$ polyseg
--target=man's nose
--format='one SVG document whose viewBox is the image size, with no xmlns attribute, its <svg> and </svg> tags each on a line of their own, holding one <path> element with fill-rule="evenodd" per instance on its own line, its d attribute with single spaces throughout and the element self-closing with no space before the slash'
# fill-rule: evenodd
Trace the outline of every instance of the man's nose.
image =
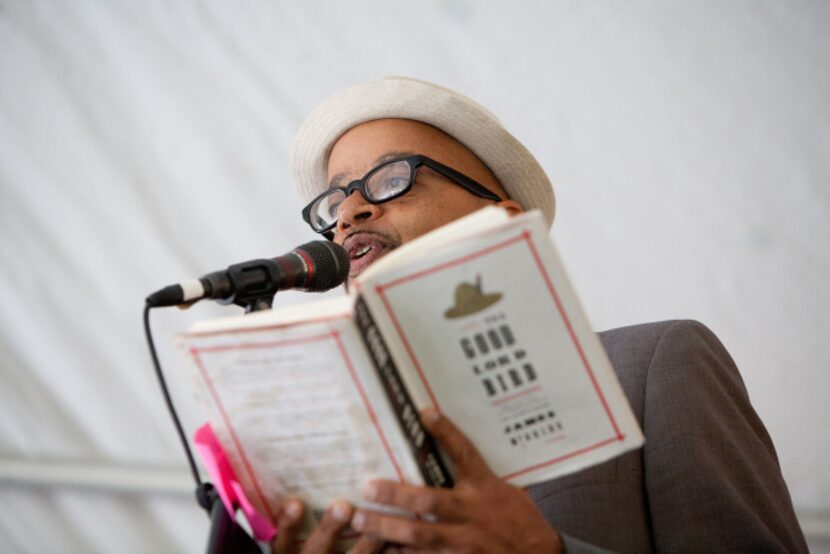
<svg viewBox="0 0 830 554">
<path fill-rule="evenodd" d="M 379 217 L 383 211 L 381 205 L 369 203 L 360 191 L 354 191 L 351 195 L 342 202 L 338 208 L 338 217 L 337 226 L 338 230 L 342 232 L 359 223 L 370 221 Z"/>
</svg>

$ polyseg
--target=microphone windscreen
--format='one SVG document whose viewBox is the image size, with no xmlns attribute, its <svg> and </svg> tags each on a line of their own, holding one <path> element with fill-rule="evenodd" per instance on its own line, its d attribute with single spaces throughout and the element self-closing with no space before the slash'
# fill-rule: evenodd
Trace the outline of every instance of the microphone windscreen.
<svg viewBox="0 0 830 554">
<path fill-rule="evenodd" d="M 312 292 L 322 292 L 343 284 L 348 276 L 350 263 L 348 254 L 342 246 L 330 241 L 313 241 L 297 247 L 294 251 L 301 251 L 310 259 L 313 270 L 303 289 Z"/>
</svg>

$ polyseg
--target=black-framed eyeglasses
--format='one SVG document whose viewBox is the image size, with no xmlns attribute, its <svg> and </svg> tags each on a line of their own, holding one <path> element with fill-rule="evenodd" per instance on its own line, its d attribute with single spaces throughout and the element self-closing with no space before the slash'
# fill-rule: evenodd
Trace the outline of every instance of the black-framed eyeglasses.
<svg viewBox="0 0 830 554">
<path fill-rule="evenodd" d="M 360 191 L 367 201 L 374 204 L 386 202 L 406 194 L 411 188 L 415 181 L 418 169 L 422 166 L 428 167 L 477 196 L 494 201 L 501 201 L 501 198 L 474 180 L 451 168 L 423 155 L 412 155 L 385 162 L 373 168 L 361 179 L 355 180 L 342 187 L 332 187 L 317 197 L 302 210 L 302 218 L 318 233 L 325 233 L 333 228 L 337 222 L 339 206 L 356 190 Z"/>
</svg>

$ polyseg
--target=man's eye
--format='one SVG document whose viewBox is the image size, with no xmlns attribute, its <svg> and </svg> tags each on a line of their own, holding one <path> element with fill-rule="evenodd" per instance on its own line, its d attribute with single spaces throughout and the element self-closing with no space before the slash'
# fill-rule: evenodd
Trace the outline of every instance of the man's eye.
<svg viewBox="0 0 830 554">
<path fill-rule="evenodd" d="M 332 221 L 337 218 L 337 212 L 342 201 L 342 199 L 335 199 L 330 196 L 319 202 L 314 210 L 314 212 L 320 220 L 327 222 Z"/>
<path fill-rule="evenodd" d="M 341 201 L 337 201 L 335 202 L 331 202 L 328 206 L 327 215 L 331 218 L 335 218 L 337 217 L 337 213 L 342 202 Z"/>
<path fill-rule="evenodd" d="M 383 180 L 383 187 L 384 191 L 393 191 L 402 189 L 406 187 L 408 183 L 408 178 L 404 177 L 390 176 Z"/>
<path fill-rule="evenodd" d="M 405 187 L 408 183 L 408 178 L 404 177 L 396 177 L 391 179 L 390 180 L 390 186 L 397 188 L 401 188 Z"/>
</svg>

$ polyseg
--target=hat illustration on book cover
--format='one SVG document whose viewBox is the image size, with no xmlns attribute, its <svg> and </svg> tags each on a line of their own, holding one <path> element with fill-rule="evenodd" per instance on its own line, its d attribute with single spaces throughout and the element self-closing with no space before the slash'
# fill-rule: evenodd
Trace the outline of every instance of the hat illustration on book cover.
<svg viewBox="0 0 830 554">
<path fill-rule="evenodd" d="M 478 274 L 475 285 L 464 281 L 458 285 L 455 290 L 455 305 L 445 311 L 444 316 L 448 319 L 452 319 L 470 315 L 481 311 L 499 302 L 504 294 L 498 293 L 483 294 L 482 289 L 481 278 Z"/>
</svg>

